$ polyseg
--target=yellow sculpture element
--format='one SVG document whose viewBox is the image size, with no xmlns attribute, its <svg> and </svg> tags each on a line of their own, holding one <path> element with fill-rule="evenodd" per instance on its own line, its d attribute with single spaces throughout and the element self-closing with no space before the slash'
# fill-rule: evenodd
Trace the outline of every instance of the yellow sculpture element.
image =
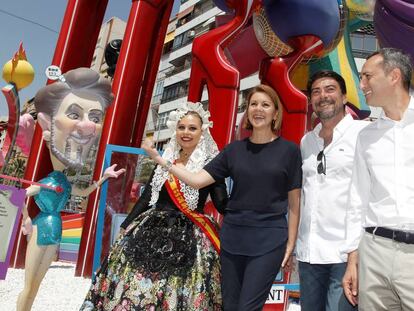
<svg viewBox="0 0 414 311">
<path fill-rule="evenodd" d="M 351 15 L 352 15 L 351 18 L 358 18 L 362 20 L 368 21 L 372 21 L 373 19 L 373 15 L 375 3 L 375 0 L 346 0 L 346 4 L 348 8 Z"/>
<path fill-rule="evenodd" d="M 4 65 L 2 77 L 8 83 L 14 83 L 19 91 L 20 90 L 30 85 L 34 78 L 34 70 L 31 64 L 27 60 L 25 51 L 21 42 L 18 50 L 15 54 L 13 58 Z"/>
</svg>

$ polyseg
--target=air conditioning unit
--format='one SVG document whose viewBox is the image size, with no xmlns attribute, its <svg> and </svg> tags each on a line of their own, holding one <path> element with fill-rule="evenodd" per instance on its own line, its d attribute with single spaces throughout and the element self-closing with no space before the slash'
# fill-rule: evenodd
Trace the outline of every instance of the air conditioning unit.
<svg viewBox="0 0 414 311">
<path fill-rule="evenodd" d="M 187 35 L 188 38 L 194 38 L 195 36 L 195 31 L 194 30 L 190 30 Z"/>
</svg>

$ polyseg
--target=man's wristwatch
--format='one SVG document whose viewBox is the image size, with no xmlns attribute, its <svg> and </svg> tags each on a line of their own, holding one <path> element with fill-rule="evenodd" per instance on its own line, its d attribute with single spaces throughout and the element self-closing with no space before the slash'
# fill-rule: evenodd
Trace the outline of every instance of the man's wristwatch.
<svg viewBox="0 0 414 311">
<path fill-rule="evenodd" d="M 173 165 L 173 163 L 172 162 L 167 160 L 165 165 L 160 167 L 163 168 L 161 169 L 165 172 L 169 172 Z"/>
</svg>

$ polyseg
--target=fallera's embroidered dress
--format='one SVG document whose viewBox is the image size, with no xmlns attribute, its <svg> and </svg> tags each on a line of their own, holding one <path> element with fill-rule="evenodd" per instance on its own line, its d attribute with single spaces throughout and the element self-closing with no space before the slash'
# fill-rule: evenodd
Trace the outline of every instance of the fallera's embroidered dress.
<svg viewBox="0 0 414 311">
<path fill-rule="evenodd" d="M 159 194 L 159 198 L 156 204 L 144 212 L 139 214 L 127 228 L 125 236 L 116 242 L 109 256 L 100 269 L 81 309 L 82 310 L 216 310 L 222 310 L 222 302 L 220 286 L 220 273 L 219 254 L 205 233 L 175 206 L 164 185 Z M 146 189 L 143 194 L 140 201 L 144 200 L 150 191 Z M 204 206 L 206 194 L 199 205 Z"/>
</svg>

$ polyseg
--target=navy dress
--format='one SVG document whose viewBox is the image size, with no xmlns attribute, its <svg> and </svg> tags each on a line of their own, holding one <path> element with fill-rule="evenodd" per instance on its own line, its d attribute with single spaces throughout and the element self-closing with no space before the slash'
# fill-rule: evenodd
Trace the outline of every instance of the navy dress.
<svg viewBox="0 0 414 311">
<path fill-rule="evenodd" d="M 284 255 L 288 234 L 286 215 L 288 210 L 288 192 L 294 189 L 301 188 L 302 181 L 301 156 L 299 148 L 293 143 L 280 137 L 269 143 L 263 144 L 256 144 L 247 139 L 234 142 L 225 147 L 219 155 L 205 166 L 205 170 L 216 180 L 231 177 L 234 182 L 220 234 L 221 245 L 222 287 L 224 310 L 261 310 L 266 299 L 273 281 L 279 269 Z"/>
</svg>

